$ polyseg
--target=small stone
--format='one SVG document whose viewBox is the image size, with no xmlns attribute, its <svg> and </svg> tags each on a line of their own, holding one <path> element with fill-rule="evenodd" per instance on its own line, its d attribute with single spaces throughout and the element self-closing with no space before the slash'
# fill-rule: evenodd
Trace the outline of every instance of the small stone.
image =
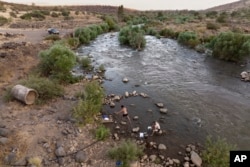
<svg viewBox="0 0 250 167">
<path fill-rule="evenodd" d="M 1 138 L 0 139 L 0 144 L 4 145 L 8 142 L 8 138 L 3 137 Z"/>
<path fill-rule="evenodd" d="M 10 133 L 10 131 L 8 129 L 4 128 L 0 128 L 0 136 L 4 137 L 8 137 Z"/>
<path fill-rule="evenodd" d="M 163 108 L 164 106 L 164 104 L 162 103 L 156 103 L 156 106 L 160 108 Z"/>
<path fill-rule="evenodd" d="M 133 127 L 132 132 L 135 133 L 139 132 L 140 128 L 138 127 L 134 128 Z"/>
<path fill-rule="evenodd" d="M 175 162 L 171 159 L 169 159 L 168 163 L 169 161 L 169 165 L 173 165 L 174 163 Z"/>
<path fill-rule="evenodd" d="M 87 159 L 86 155 L 84 151 L 81 151 L 77 152 L 77 153 L 75 157 L 76 162 L 81 163 L 86 161 Z"/>
<path fill-rule="evenodd" d="M 110 105 L 110 107 L 113 107 L 111 108 L 115 107 L 115 103 L 113 102 L 111 102 Z"/>
<path fill-rule="evenodd" d="M 129 81 L 128 78 L 124 77 L 126 78 L 123 78 L 123 82 L 126 83 Z"/>
<path fill-rule="evenodd" d="M 176 159 L 173 159 L 173 162 L 178 165 L 180 164 L 180 160 Z"/>
<path fill-rule="evenodd" d="M 166 114 L 167 114 L 167 111 L 169 111 L 165 108 L 161 108 L 160 111 L 161 113 Z"/>
<path fill-rule="evenodd" d="M 185 162 L 183 166 L 186 167 L 190 167 L 189 164 L 189 162 Z"/>
<path fill-rule="evenodd" d="M 150 155 L 149 158 L 150 161 L 154 162 L 156 160 L 157 156 L 155 155 Z"/>
<path fill-rule="evenodd" d="M 188 157 L 184 157 L 185 162 L 186 161 L 190 161 L 190 158 Z"/>
<path fill-rule="evenodd" d="M 168 148 L 163 144 L 159 144 L 158 149 L 161 150 L 166 150 Z"/>
<path fill-rule="evenodd" d="M 186 152 L 189 152 L 187 153 L 191 152 L 191 148 L 189 147 L 187 147 L 186 150 Z"/>
<path fill-rule="evenodd" d="M 58 147 L 60 148 L 57 148 L 55 152 L 56 156 L 61 157 L 66 155 L 66 153 L 63 147 Z"/>
<path fill-rule="evenodd" d="M 138 120 L 140 118 L 138 116 L 134 116 L 133 119 L 134 120 Z"/>
<path fill-rule="evenodd" d="M 129 97 L 129 94 L 126 90 L 125 95 L 126 98 Z"/>
</svg>

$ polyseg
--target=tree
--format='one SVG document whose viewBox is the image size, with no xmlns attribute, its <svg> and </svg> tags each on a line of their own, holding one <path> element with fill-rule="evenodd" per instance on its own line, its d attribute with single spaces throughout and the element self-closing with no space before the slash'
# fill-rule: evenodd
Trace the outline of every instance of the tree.
<svg viewBox="0 0 250 167">
<path fill-rule="evenodd" d="M 122 5 L 118 7 L 118 14 L 117 12 L 118 16 L 118 21 L 123 21 L 124 15 L 124 10 L 123 5 Z"/>
</svg>

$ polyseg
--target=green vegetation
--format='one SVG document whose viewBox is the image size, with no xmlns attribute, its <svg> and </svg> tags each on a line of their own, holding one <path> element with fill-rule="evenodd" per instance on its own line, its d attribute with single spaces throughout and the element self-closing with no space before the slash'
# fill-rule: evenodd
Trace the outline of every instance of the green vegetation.
<svg viewBox="0 0 250 167">
<path fill-rule="evenodd" d="M 138 146 L 137 144 L 129 140 L 128 141 L 124 141 L 124 142 L 120 144 L 120 146 L 113 148 L 110 151 L 109 149 L 108 155 L 113 159 L 117 160 L 122 161 L 122 166 L 124 167 L 128 167 L 130 162 L 131 162 L 138 159 L 139 157 L 143 155 L 143 148 Z"/>
<path fill-rule="evenodd" d="M 23 85 L 29 88 L 31 88 L 37 91 L 39 96 L 38 95 L 38 99 L 36 101 L 37 104 L 43 104 L 52 99 L 56 97 L 62 96 L 64 92 L 63 87 L 59 84 L 58 83 L 48 79 L 49 78 L 45 78 L 34 75 L 32 75 L 25 79 L 21 80 L 17 83 Z M 4 95 L 4 101 L 7 102 L 14 100 L 14 98 L 11 94 L 11 89 L 13 86 L 12 84 L 6 91 Z"/>
<path fill-rule="evenodd" d="M 90 69 L 92 67 L 91 64 L 91 59 L 89 57 L 85 57 L 81 59 L 80 62 L 82 68 L 86 69 Z"/>
<path fill-rule="evenodd" d="M 2 16 L 0 16 L 0 26 L 2 26 L 7 23 L 8 23 L 8 19 Z"/>
<path fill-rule="evenodd" d="M 29 164 L 34 167 L 42 167 L 42 160 L 38 157 L 31 157 L 33 158 L 29 158 L 28 161 Z"/>
<path fill-rule="evenodd" d="M 70 15 L 70 11 L 66 10 L 67 9 L 62 9 L 61 14 L 61 15 L 66 17 Z"/>
<path fill-rule="evenodd" d="M 0 11 L 5 12 L 6 10 L 5 6 L 2 4 L 0 4 Z"/>
<path fill-rule="evenodd" d="M 9 13 L 11 17 L 17 18 L 17 16 L 15 12 L 11 12 Z"/>
<path fill-rule="evenodd" d="M 214 141 L 210 138 L 212 137 L 208 137 L 205 145 L 205 149 L 202 153 L 202 159 L 207 166 L 210 167 L 228 167 L 229 165 L 229 154 L 231 150 L 235 149 L 235 146 L 229 144 L 223 139 L 218 138 L 218 139 Z"/>
<path fill-rule="evenodd" d="M 218 30 L 219 29 L 219 25 L 215 23 L 209 22 L 208 22 L 206 26 L 208 28 L 206 29 L 213 30 Z"/>
<path fill-rule="evenodd" d="M 44 20 L 45 18 L 45 16 L 43 12 L 38 10 L 34 10 L 36 11 L 29 12 L 24 14 L 19 17 L 22 19 L 27 20 L 31 20 L 33 18 L 40 20 Z"/>
<path fill-rule="evenodd" d="M 119 28 L 114 18 L 109 16 L 106 16 L 104 19 L 104 21 L 108 24 L 109 30 L 110 31 L 114 31 L 112 30 L 117 31 Z"/>
<path fill-rule="evenodd" d="M 38 54 L 41 59 L 39 66 L 39 69 L 42 75 L 54 79 L 58 80 L 61 83 L 70 83 L 74 82 L 74 79 L 70 71 L 72 69 L 76 62 L 76 57 L 74 52 L 68 48 L 64 46 L 59 44 L 55 44 L 47 50 L 43 51 Z"/>
<path fill-rule="evenodd" d="M 225 32 L 220 34 L 216 37 L 210 42 L 210 47 L 213 51 L 213 56 L 217 57 L 217 58 L 228 61 L 232 61 L 237 62 L 241 60 L 250 54 L 250 36 L 238 33 L 229 32 Z"/>
<path fill-rule="evenodd" d="M 99 35 L 103 33 L 108 32 L 110 28 L 109 28 L 108 24 L 104 23 L 103 24 L 97 25 L 92 25 L 88 27 L 80 28 L 76 29 L 74 33 L 74 37 L 79 39 L 80 44 L 89 44 L 91 40 L 93 40 Z"/>
<path fill-rule="evenodd" d="M 177 39 L 179 43 L 183 44 L 190 47 L 191 48 L 195 48 L 195 46 L 197 46 L 200 42 L 198 38 L 198 37 L 195 32 L 191 32 L 187 31 L 186 32 L 182 32 L 178 35 L 178 39 Z"/>
<path fill-rule="evenodd" d="M 95 138 L 100 141 L 105 140 L 110 134 L 110 130 L 104 126 L 102 126 L 104 125 L 100 126 L 96 129 L 95 134 Z"/>
<path fill-rule="evenodd" d="M 39 95 L 38 100 L 36 103 L 42 104 L 56 97 L 64 95 L 63 94 L 63 88 L 57 83 L 50 80 L 49 79 L 36 76 L 31 76 L 24 80 L 22 80 L 21 79 L 20 84 L 33 89 L 37 91 Z"/>
<path fill-rule="evenodd" d="M 104 72 L 105 70 L 105 68 L 103 64 L 101 64 L 98 68 L 99 71 Z"/>
<path fill-rule="evenodd" d="M 67 45 L 73 49 L 77 48 L 78 47 L 80 43 L 78 38 L 71 37 L 66 39 L 67 41 Z"/>
<path fill-rule="evenodd" d="M 81 95 L 82 99 L 79 100 L 78 104 L 73 110 L 73 116 L 77 119 L 79 124 L 85 124 L 90 123 L 94 121 L 94 116 L 100 112 L 102 107 L 102 103 L 104 96 L 104 92 L 102 88 L 97 81 L 93 81 L 86 84 L 84 88 L 83 95 Z"/>
<path fill-rule="evenodd" d="M 160 31 L 160 35 L 165 37 L 168 38 L 176 39 L 177 38 L 179 34 L 176 32 L 174 30 L 165 28 L 166 29 L 164 29 Z"/>
<path fill-rule="evenodd" d="M 52 12 L 51 15 L 51 17 L 59 17 L 59 14 L 55 12 Z"/>
<path fill-rule="evenodd" d="M 136 26 L 132 27 L 133 26 L 129 26 L 122 28 L 119 34 L 119 40 L 122 45 L 127 45 L 132 47 L 132 48 L 140 50 L 144 48 L 146 44 L 146 41 L 144 37 L 144 32 L 140 27 Z"/>
</svg>

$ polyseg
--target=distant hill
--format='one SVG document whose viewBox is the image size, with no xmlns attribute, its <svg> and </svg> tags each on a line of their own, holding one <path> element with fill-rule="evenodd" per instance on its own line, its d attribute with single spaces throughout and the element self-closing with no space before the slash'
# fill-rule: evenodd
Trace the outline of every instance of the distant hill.
<svg viewBox="0 0 250 167">
<path fill-rule="evenodd" d="M 92 13 L 110 14 L 117 14 L 118 6 L 102 5 L 74 5 L 56 6 L 43 6 L 29 5 L 14 3 L 10 3 L 3 1 L 0 0 L 0 6 L 4 5 L 8 5 L 13 6 L 16 8 L 14 9 L 26 11 L 29 10 L 39 10 L 43 9 L 44 10 L 59 9 L 59 10 L 63 8 L 64 9 L 72 10 L 77 11 L 84 11 Z M 136 10 L 127 8 L 123 8 L 126 13 L 132 13 L 138 11 Z"/>
<path fill-rule="evenodd" d="M 213 7 L 205 10 L 206 11 L 234 11 L 240 9 L 246 8 L 250 8 L 250 0 L 242 0 L 235 2 L 226 4 Z"/>
</svg>

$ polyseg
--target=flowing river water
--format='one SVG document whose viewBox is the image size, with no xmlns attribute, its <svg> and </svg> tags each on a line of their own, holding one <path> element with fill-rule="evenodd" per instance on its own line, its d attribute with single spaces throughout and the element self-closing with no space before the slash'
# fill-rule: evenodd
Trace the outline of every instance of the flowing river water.
<svg viewBox="0 0 250 167">
<path fill-rule="evenodd" d="M 125 104 L 128 108 L 131 117 L 136 115 L 139 116 L 139 122 L 133 122 L 133 126 L 140 126 L 141 131 L 146 131 L 148 126 L 154 120 L 161 120 L 161 126 L 167 133 L 167 135 L 157 137 L 157 140 L 165 144 L 174 151 L 179 149 L 180 145 L 184 145 L 197 142 L 204 143 L 205 139 L 208 135 L 219 136 L 228 140 L 231 144 L 236 144 L 239 149 L 250 150 L 250 83 L 244 82 L 240 80 L 240 73 L 244 70 L 250 69 L 249 65 L 242 66 L 218 60 L 204 54 L 201 54 L 180 45 L 174 40 L 164 38 L 158 39 L 151 36 L 146 36 L 147 45 L 144 50 L 139 52 L 123 46 L 120 46 L 118 40 L 118 33 L 109 33 L 100 36 L 88 46 L 80 47 L 77 53 L 79 56 L 90 55 L 93 59 L 96 66 L 103 64 L 106 70 L 105 77 L 111 80 L 105 80 L 103 85 L 107 94 L 112 94 L 124 95 L 125 91 L 131 92 L 135 90 L 139 93 L 142 92 L 148 94 L 151 98 L 133 97 L 125 99 L 118 103 L 115 108 L 104 107 L 108 112 L 112 113 L 119 110 L 121 104 Z M 159 113 L 159 109 L 154 104 L 161 101 L 168 109 L 168 114 L 164 115 Z M 126 84 L 121 81 L 126 76 L 130 81 Z M 152 112 L 148 112 L 149 108 Z"/>
</svg>

